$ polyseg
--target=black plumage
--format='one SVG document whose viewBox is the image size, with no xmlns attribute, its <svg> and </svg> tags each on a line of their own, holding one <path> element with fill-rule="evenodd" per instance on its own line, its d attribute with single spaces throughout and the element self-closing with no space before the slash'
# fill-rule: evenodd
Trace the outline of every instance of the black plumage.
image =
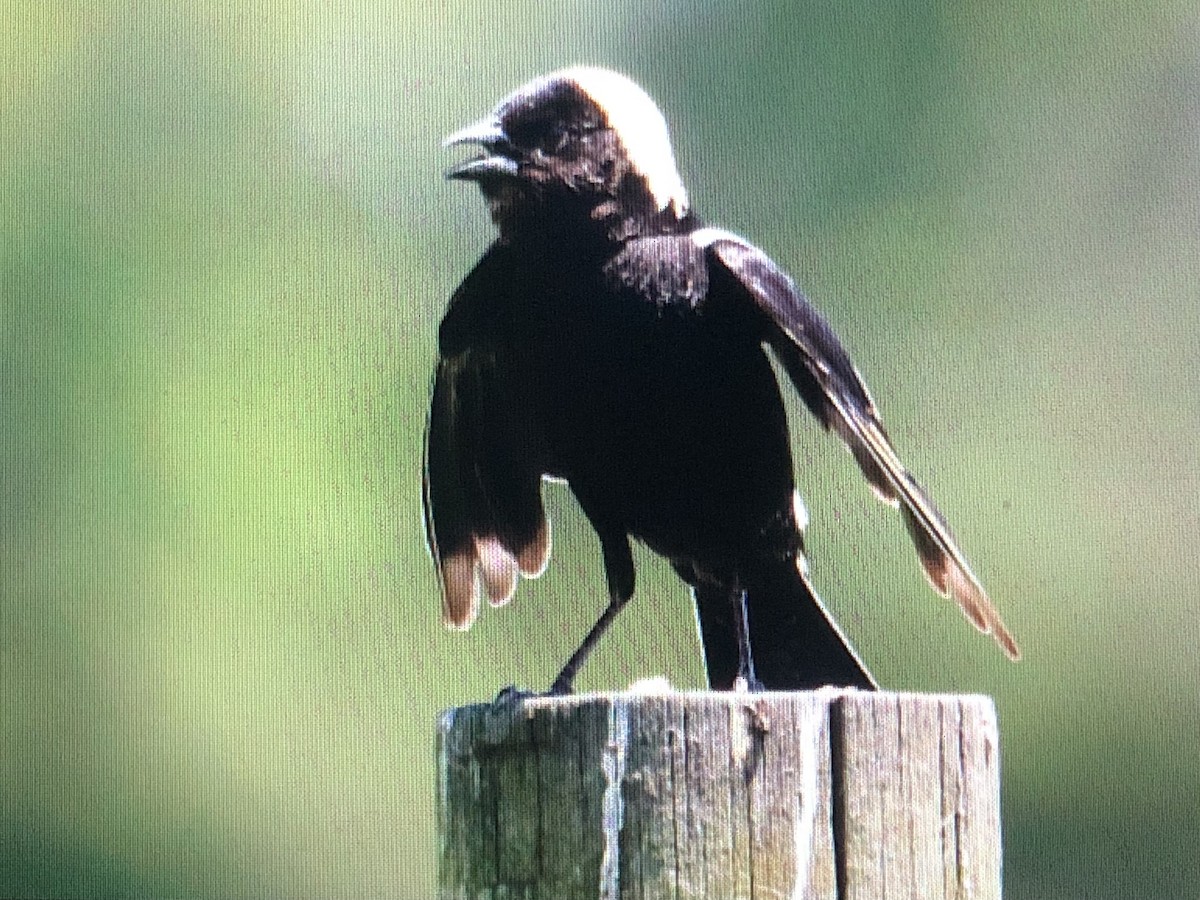
<svg viewBox="0 0 1200 900">
<path fill-rule="evenodd" d="M 829 325 L 764 253 L 733 234 L 704 226 L 689 208 L 661 114 L 643 91 L 623 76 L 600 69 L 574 68 L 540 78 L 505 98 L 493 115 L 447 140 L 481 146 L 483 152 L 453 168 L 447 176 L 479 183 L 500 235 L 453 295 L 439 331 L 439 358 L 428 425 L 424 493 L 428 539 L 441 577 L 446 623 L 467 628 L 476 616 L 481 594 L 498 604 L 511 598 L 520 577 L 540 575 L 550 555 L 550 536 L 540 494 L 543 476 L 566 480 L 600 539 L 610 604 L 552 687 L 566 691 L 594 643 L 635 589 L 630 537 L 667 558 L 694 591 L 709 680 L 713 688 L 731 688 L 739 677 L 751 686 L 793 690 L 829 684 L 872 688 L 874 681 L 820 603 L 808 580 L 803 543 L 803 509 L 795 492 L 788 428 L 780 391 L 764 348 L 772 349 L 810 412 L 846 443 L 878 496 L 899 506 L 929 579 L 1015 659 L 1018 651 L 941 517 L 893 451 L 865 385 Z"/>
</svg>

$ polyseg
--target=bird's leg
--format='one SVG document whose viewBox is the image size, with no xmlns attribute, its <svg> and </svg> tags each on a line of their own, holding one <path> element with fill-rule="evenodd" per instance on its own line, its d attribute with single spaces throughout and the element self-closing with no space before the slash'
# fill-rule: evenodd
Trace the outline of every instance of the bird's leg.
<svg viewBox="0 0 1200 900">
<path fill-rule="evenodd" d="M 603 634 L 629 599 L 614 595 L 606 608 L 563 667 L 551 685 L 549 693 L 553 695 L 570 694 L 573 689 L 573 680 Z"/>
<path fill-rule="evenodd" d="M 498 707 L 510 704 L 514 704 L 533 697 L 537 696 L 535 692 L 519 687 L 515 683 L 504 687 L 500 690 L 492 702 L 494 706 Z"/>
<path fill-rule="evenodd" d="M 763 691 L 766 687 L 757 679 L 750 640 L 747 592 L 744 588 L 734 586 L 732 596 L 739 657 L 738 673 L 735 685 L 741 686 L 750 691 Z"/>
<path fill-rule="evenodd" d="M 574 678 L 604 633 L 633 594 L 634 584 L 634 570 L 631 549 L 623 531 L 618 537 L 601 537 L 609 592 L 609 604 L 563 667 L 550 687 L 550 695 L 571 694 Z"/>
</svg>

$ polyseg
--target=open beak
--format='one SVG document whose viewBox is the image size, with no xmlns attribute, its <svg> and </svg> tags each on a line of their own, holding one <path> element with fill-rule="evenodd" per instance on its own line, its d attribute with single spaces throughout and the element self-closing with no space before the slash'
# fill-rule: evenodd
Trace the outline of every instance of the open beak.
<svg viewBox="0 0 1200 900">
<path fill-rule="evenodd" d="M 446 179 L 474 180 L 478 181 L 489 177 L 502 176 L 512 177 L 518 173 L 518 162 L 506 153 L 512 147 L 498 119 L 494 117 L 488 117 L 451 134 L 442 141 L 443 149 L 464 144 L 474 144 L 484 148 L 482 153 L 448 169 L 445 174 Z"/>
</svg>

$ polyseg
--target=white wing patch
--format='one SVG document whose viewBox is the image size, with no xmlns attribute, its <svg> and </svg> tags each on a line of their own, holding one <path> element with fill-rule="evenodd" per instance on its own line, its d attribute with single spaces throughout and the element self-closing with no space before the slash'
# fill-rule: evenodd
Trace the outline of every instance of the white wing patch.
<svg viewBox="0 0 1200 900">
<path fill-rule="evenodd" d="M 730 231 L 717 227 L 703 227 L 693 231 L 690 235 L 692 241 L 700 248 L 706 250 L 718 241 L 727 241 L 738 244 L 748 248 L 752 246 L 746 239 Z"/>
</svg>

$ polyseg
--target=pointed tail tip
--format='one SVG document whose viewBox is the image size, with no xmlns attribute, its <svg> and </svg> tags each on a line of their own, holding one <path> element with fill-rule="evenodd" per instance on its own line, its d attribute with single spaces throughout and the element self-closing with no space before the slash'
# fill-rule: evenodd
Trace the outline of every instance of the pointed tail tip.
<svg viewBox="0 0 1200 900">
<path fill-rule="evenodd" d="M 443 603 L 443 623 L 450 630 L 464 631 L 470 628 L 478 613 L 481 588 L 477 560 L 472 545 L 469 550 L 464 549 L 442 558 L 439 569 L 441 580 Z"/>
<path fill-rule="evenodd" d="M 1001 647 L 1003 651 L 1010 661 L 1015 662 L 1019 662 L 1022 657 L 1021 652 L 1012 635 L 1001 622 L 997 621 L 997 626 L 994 631 L 994 637 Z"/>
<path fill-rule="evenodd" d="M 532 539 L 515 553 L 521 575 L 527 578 L 537 578 L 541 576 L 547 567 L 550 558 L 552 542 L 549 521 L 543 516 L 538 528 Z"/>
<path fill-rule="evenodd" d="M 953 566 L 948 566 L 945 579 L 946 593 L 954 600 L 968 619 L 984 634 L 991 634 L 1009 659 L 1014 662 L 1021 660 L 1021 653 L 1014 638 L 1007 628 L 979 582 L 969 571 L 965 571 Z"/>
<path fill-rule="evenodd" d="M 518 578 L 518 562 L 496 536 L 487 536 L 475 539 L 475 548 L 479 571 L 490 606 L 500 606 L 510 601 L 516 590 Z"/>
</svg>

